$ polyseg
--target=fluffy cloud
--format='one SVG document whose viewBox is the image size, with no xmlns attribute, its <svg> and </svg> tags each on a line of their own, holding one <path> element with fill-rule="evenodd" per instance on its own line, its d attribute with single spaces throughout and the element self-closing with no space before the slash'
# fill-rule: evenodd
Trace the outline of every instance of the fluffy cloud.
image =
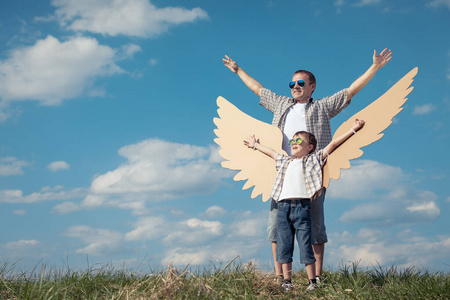
<svg viewBox="0 0 450 300">
<path fill-rule="evenodd" d="M 157 8 L 147 0 L 98 0 L 94 2 L 89 0 L 53 0 L 52 5 L 56 7 L 55 16 L 62 26 L 75 31 L 85 31 L 113 36 L 121 35 L 141 37 L 154 37 L 163 33 L 167 32 L 169 27 L 185 23 L 208 19 L 208 13 L 200 8 L 188 9 L 180 7 L 173 7 Z"/>
<path fill-rule="evenodd" d="M 157 217 L 149 216 L 151 217 L 146 217 L 139 220 L 134 224 L 135 227 L 136 228 L 129 232 L 125 236 L 125 240 L 132 241 L 136 241 L 151 240 L 155 239 L 160 238 L 165 231 L 166 227 L 165 226 L 165 221 L 163 217 Z"/>
<path fill-rule="evenodd" d="M 91 228 L 87 226 L 75 226 L 68 228 L 65 234 L 71 237 L 75 237 L 80 239 L 84 242 L 88 244 L 86 247 L 82 248 L 76 250 L 76 253 L 92 255 L 98 256 L 117 253 L 121 251 L 123 247 L 122 246 L 123 236 L 121 233 L 109 230 L 103 229 L 99 229 Z"/>
<path fill-rule="evenodd" d="M 205 211 L 204 216 L 204 217 L 209 218 L 219 218 L 223 216 L 226 212 L 227 211 L 223 208 L 219 206 L 212 206 Z"/>
<path fill-rule="evenodd" d="M 63 161 L 57 161 L 50 163 L 47 167 L 50 171 L 54 172 L 62 170 L 68 170 L 70 169 L 70 165 L 67 162 Z"/>
<path fill-rule="evenodd" d="M 127 162 L 115 169 L 94 179 L 91 185 L 91 192 L 98 195 L 119 195 L 132 194 L 132 199 L 140 198 L 153 201 L 182 197 L 202 193 L 210 193 L 216 190 L 221 183 L 221 179 L 230 176 L 228 172 L 210 159 L 212 148 L 201 147 L 185 144 L 172 143 L 156 139 L 150 139 L 133 145 L 125 146 L 119 150 L 119 154 L 127 159 Z"/>
<path fill-rule="evenodd" d="M 142 217 L 135 222 L 132 229 L 124 233 L 105 229 L 93 228 L 86 226 L 75 226 L 68 229 L 65 235 L 80 239 L 85 246 L 76 250 L 75 253 L 104 256 L 128 250 L 132 248 L 145 249 L 145 255 L 155 255 L 152 259 L 158 258 L 162 265 L 170 264 L 177 265 L 195 264 L 206 265 L 213 259 L 229 261 L 238 255 L 243 259 L 249 259 L 255 256 L 265 246 L 269 249 L 268 243 L 265 238 L 265 232 L 267 221 L 267 210 L 259 213 L 246 212 L 244 213 L 234 212 L 226 214 L 232 219 L 230 224 L 214 220 L 204 220 L 200 218 L 188 218 L 177 221 L 163 216 L 148 216 Z M 205 215 L 205 211 L 199 215 Z"/>
<path fill-rule="evenodd" d="M 359 7 L 372 5 L 377 4 L 381 2 L 381 0 L 360 0 L 354 4 L 355 6 Z"/>
<path fill-rule="evenodd" d="M 449 11 L 450 9 L 450 1 L 448 0 L 431 0 L 433 1 L 429 1 L 426 5 L 429 7 L 434 8 L 436 9 L 442 7 L 446 7 Z"/>
<path fill-rule="evenodd" d="M 29 164 L 25 161 L 21 161 L 14 157 L 2 157 L 4 158 L 0 158 L 0 176 L 23 175 L 22 174 L 24 173 L 22 169 Z"/>
<path fill-rule="evenodd" d="M 419 106 L 415 106 L 413 111 L 413 115 L 421 115 L 428 114 L 435 110 L 436 108 L 436 106 L 432 104 L 426 104 Z"/>
<path fill-rule="evenodd" d="M 384 266 L 395 265 L 399 267 L 408 267 L 412 266 L 429 268 L 433 266 L 434 261 L 439 261 L 446 258 L 450 250 L 450 236 L 427 237 L 421 236 L 417 233 L 410 230 L 406 230 L 394 235 L 390 232 L 384 230 L 363 228 L 359 232 L 352 234 L 347 232 L 339 233 L 333 233 L 329 235 L 330 239 L 328 249 L 329 256 L 327 259 L 331 260 L 334 265 L 344 262 L 360 262 L 360 266 L 378 266 L 378 264 Z"/>
<path fill-rule="evenodd" d="M 86 189 L 78 188 L 73 190 L 54 192 L 53 191 L 47 192 L 36 192 L 29 195 L 24 195 L 22 190 L 0 190 L 0 203 L 34 203 L 46 201 L 66 200 L 70 199 L 81 198 L 86 195 Z"/>
<path fill-rule="evenodd" d="M 99 45 L 96 39 L 83 37 L 76 37 L 64 42 L 48 35 L 45 39 L 37 41 L 33 46 L 12 50 L 9 58 L 4 61 L 0 61 L 0 98 L 5 104 L 13 101 L 34 100 L 44 105 L 58 105 L 64 100 L 74 98 L 84 93 L 98 95 L 102 93 L 92 87 L 96 78 L 124 72 L 115 62 L 116 51 L 107 46 Z"/>
<path fill-rule="evenodd" d="M 428 222 L 436 220 L 440 214 L 440 210 L 436 203 L 437 195 L 429 191 L 418 190 L 414 185 L 410 183 L 410 176 L 406 174 L 399 168 L 386 165 L 374 161 L 366 160 L 359 160 L 352 163 L 352 169 L 343 171 L 340 179 L 334 183 L 327 192 L 327 198 L 352 199 L 358 200 L 363 203 L 356 205 L 341 215 L 341 221 L 348 222 L 374 222 L 386 224 L 405 223 L 413 223 Z"/>
</svg>

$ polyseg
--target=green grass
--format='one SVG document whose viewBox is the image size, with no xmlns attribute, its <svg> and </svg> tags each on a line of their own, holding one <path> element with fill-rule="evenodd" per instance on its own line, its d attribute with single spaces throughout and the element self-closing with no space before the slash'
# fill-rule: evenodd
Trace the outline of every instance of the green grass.
<svg viewBox="0 0 450 300">
<path fill-rule="evenodd" d="M 348 264 L 336 271 L 328 271 L 324 273 L 325 282 L 321 289 L 310 293 L 306 293 L 307 277 L 303 270 L 296 271 L 292 279 L 295 289 L 287 293 L 282 292 L 279 284 L 274 281 L 273 275 L 259 269 L 251 263 L 244 265 L 233 261 L 224 267 L 212 266 L 208 269 L 191 271 L 189 267 L 178 269 L 171 267 L 149 274 L 140 274 L 130 271 L 121 271 L 110 267 L 90 268 L 83 272 L 67 270 L 48 270 L 44 264 L 39 270 L 23 271 L 17 270 L 14 263 L 0 263 L 0 299 L 152 299 L 323 299 L 450 299 L 450 274 L 439 272 L 431 273 L 427 271 L 410 268 L 399 270 L 395 267 L 388 268 L 376 267 L 372 269 L 359 268 L 358 263 Z"/>
</svg>

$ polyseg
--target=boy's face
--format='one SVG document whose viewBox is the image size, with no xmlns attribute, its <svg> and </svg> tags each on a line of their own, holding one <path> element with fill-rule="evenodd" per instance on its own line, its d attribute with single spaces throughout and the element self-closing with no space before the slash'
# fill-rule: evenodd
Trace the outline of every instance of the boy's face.
<svg viewBox="0 0 450 300">
<path fill-rule="evenodd" d="M 297 135 L 296 134 L 293 138 L 294 142 L 292 142 L 291 147 L 291 151 L 292 155 L 294 155 L 298 158 L 308 155 L 313 148 L 313 145 L 308 142 L 305 137 L 301 134 Z M 300 138 L 302 143 L 298 144 L 297 141 L 299 142 L 301 141 L 296 139 Z"/>
</svg>

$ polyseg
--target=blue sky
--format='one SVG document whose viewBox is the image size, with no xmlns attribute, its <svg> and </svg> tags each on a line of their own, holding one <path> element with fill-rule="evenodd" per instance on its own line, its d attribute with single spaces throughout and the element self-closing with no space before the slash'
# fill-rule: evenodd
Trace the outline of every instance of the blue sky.
<svg viewBox="0 0 450 300">
<path fill-rule="evenodd" d="M 0 8 L 0 224 L 4 228 L 0 240 L 0 261 L 15 262 L 26 270 L 42 263 L 55 267 L 85 268 L 87 263 L 132 268 L 197 265 L 226 264 L 238 255 L 241 262 L 255 261 L 262 269 L 271 267 L 270 245 L 266 240 L 268 205 L 259 198 L 250 199 L 250 190 L 241 191 L 242 183 L 232 181 L 234 172 L 221 168 L 214 132 L 213 118 L 217 116 L 216 97 L 222 96 L 253 117 L 270 123 L 272 114 L 258 105 L 258 98 L 220 61 L 226 54 L 266 87 L 282 95 L 290 95 L 288 84 L 294 71 L 301 68 L 312 71 L 317 79 L 316 98 L 324 97 L 348 86 L 371 65 L 373 50 L 392 49 L 393 58 L 332 122 L 333 129 L 380 96 L 414 67 L 419 67 L 409 99 L 381 140 L 363 149 L 366 153 L 329 188 L 325 209 L 329 240 L 326 249 L 325 267 L 336 268 L 350 262 L 361 261 L 361 265 L 414 266 L 431 270 L 450 270 L 450 196 L 445 186 L 449 180 L 448 131 L 450 64 L 450 4 L 449 0 L 397 1 L 376 0 L 298 1 L 251 1 L 55 0 L 51 1 L 1 0 Z M 295 255 L 295 267 L 301 267 Z"/>
</svg>

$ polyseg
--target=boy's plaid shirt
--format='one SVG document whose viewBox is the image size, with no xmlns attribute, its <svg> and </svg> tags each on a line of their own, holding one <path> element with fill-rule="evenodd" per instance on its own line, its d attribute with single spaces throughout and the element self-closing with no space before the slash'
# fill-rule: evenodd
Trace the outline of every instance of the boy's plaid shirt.
<svg viewBox="0 0 450 300">
<path fill-rule="evenodd" d="M 322 187 L 322 167 L 326 159 L 322 161 L 322 150 L 319 150 L 302 158 L 303 175 L 305 184 L 306 191 L 311 199 Z M 290 157 L 279 153 L 276 157 L 276 168 L 278 172 L 270 196 L 276 201 L 280 201 L 279 197 L 281 193 L 282 188 L 286 171 L 289 164 L 293 159 L 297 159 L 293 156 Z"/>
</svg>

